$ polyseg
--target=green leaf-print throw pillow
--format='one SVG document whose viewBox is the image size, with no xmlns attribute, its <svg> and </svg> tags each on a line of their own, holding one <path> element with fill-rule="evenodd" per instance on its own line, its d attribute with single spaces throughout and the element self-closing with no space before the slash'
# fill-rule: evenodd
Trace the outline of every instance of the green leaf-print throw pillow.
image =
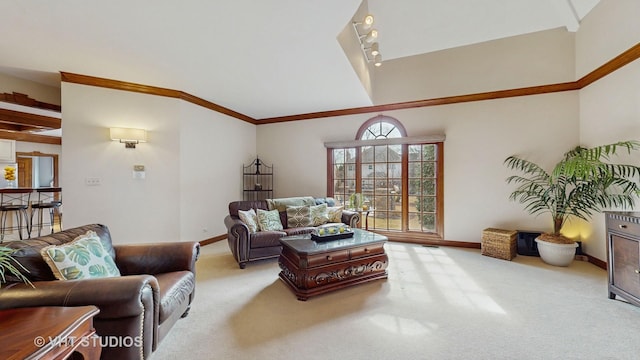
<svg viewBox="0 0 640 360">
<path fill-rule="evenodd" d="M 49 266 L 57 279 L 62 280 L 69 280 L 95 278 L 112 277 L 120 276 L 119 270 L 110 255 L 105 250 L 97 234 L 93 231 L 88 231 L 87 233 L 78 237 L 71 242 L 61 245 L 53 245 L 45 247 L 41 251 L 42 256 Z"/>
<path fill-rule="evenodd" d="M 261 209 L 257 209 L 258 225 L 261 231 L 282 231 L 283 228 L 278 210 L 276 209 L 269 211 Z"/>
</svg>

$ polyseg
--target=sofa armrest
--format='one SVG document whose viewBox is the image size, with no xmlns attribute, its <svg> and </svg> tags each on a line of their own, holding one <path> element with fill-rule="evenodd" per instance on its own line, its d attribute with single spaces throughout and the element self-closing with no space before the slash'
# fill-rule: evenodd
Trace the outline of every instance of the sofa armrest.
<svg viewBox="0 0 640 360">
<path fill-rule="evenodd" d="M 248 258 L 250 235 L 247 225 L 238 218 L 227 215 L 224 220 L 225 225 L 228 231 L 228 244 L 231 251 L 236 260 L 240 265 L 242 269 L 244 264 L 249 260 Z"/>
<path fill-rule="evenodd" d="M 342 222 L 348 225 L 353 228 L 357 228 L 360 221 L 360 213 L 356 211 L 343 210 L 342 213 Z"/>
<path fill-rule="evenodd" d="M 148 307 L 157 312 L 157 305 L 159 297 L 159 287 L 157 281 L 153 276 L 145 275 L 137 275 L 94 279 L 74 280 L 37 281 L 33 283 L 34 287 L 24 284 L 16 283 L 0 289 L 0 309 L 43 306 L 74 306 L 95 305 L 101 310 L 96 318 L 110 319 L 121 318 L 140 315 Z"/>
<path fill-rule="evenodd" d="M 159 306 L 159 287 L 155 277 L 148 275 L 135 275 L 117 277 L 79 280 L 57 281 L 38 281 L 33 283 L 35 289 L 26 284 L 15 283 L 0 289 L 0 309 L 45 306 L 73 306 L 96 305 L 101 311 L 95 316 L 94 326 L 99 336 L 136 339 L 131 346 L 103 346 L 102 357 L 112 359 L 124 359 L 147 358 L 156 347 L 158 342 Z"/>
<path fill-rule="evenodd" d="M 157 243 L 122 245 L 114 245 L 114 249 L 116 253 L 115 261 L 120 271 L 124 275 L 129 275 L 148 274 L 152 275 L 177 271 L 190 271 L 195 273 L 195 263 L 199 257 L 200 246 L 198 242 L 170 242 L 168 243 Z"/>
</svg>

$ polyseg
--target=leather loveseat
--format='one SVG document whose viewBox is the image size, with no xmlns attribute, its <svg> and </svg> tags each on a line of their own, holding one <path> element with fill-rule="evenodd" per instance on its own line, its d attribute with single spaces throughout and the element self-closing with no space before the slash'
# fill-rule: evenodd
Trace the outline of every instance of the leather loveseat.
<svg viewBox="0 0 640 360">
<path fill-rule="evenodd" d="M 105 225 L 93 224 L 66 230 L 49 235 L 22 241 L 3 242 L 2 246 L 18 249 L 13 255 L 29 272 L 25 274 L 35 287 L 19 282 L 10 276 L 0 289 L 0 309 L 45 306 L 72 306 L 95 305 L 101 310 L 94 318 L 94 326 L 103 346 L 101 359 L 144 359 L 148 358 L 178 319 L 187 315 L 194 296 L 195 286 L 195 263 L 199 255 L 200 248 L 198 242 L 181 242 L 126 245 L 112 245 L 109 229 Z M 75 280 L 57 280 L 39 251 L 49 245 L 61 245 L 69 242 L 91 230 L 97 234 L 106 252 L 114 259 L 121 276 Z"/>
<path fill-rule="evenodd" d="M 336 204 L 332 198 L 316 198 L 308 197 L 301 197 L 273 199 L 251 201 L 234 201 L 229 204 L 229 214 L 225 217 L 224 222 L 228 231 L 227 238 L 229 247 L 240 268 L 244 269 L 248 262 L 278 257 L 282 249 L 279 239 L 284 236 L 311 233 L 316 227 L 289 227 L 285 206 L 274 205 L 274 203 L 301 205 L 319 205 L 326 203 L 330 206 Z M 283 227 L 283 231 L 260 231 L 251 233 L 247 225 L 240 219 L 238 210 L 246 211 L 252 209 L 274 210 L 279 209 L 280 221 Z M 342 210 L 341 222 L 356 228 L 361 218 L 358 212 Z"/>
</svg>

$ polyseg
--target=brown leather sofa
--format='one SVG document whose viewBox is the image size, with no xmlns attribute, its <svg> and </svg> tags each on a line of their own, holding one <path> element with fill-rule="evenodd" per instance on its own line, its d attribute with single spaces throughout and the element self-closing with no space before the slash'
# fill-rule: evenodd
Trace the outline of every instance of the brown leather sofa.
<svg viewBox="0 0 640 360">
<path fill-rule="evenodd" d="M 0 309 L 45 306 L 71 306 L 96 305 L 100 311 L 94 319 L 94 326 L 103 346 L 101 359 L 145 359 L 150 356 L 178 319 L 187 315 L 194 296 L 195 286 L 195 263 L 199 255 L 200 246 L 197 242 L 154 243 L 133 245 L 112 245 L 109 229 L 105 225 L 91 224 L 28 240 L 4 242 L 2 246 L 18 249 L 14 256 L 29 272 L 25 274 L 36 288 L 20 283 L 14 278 L 7 276 L 7 283 L 0 288 Z M 105 249 L 114 259 L 122 276 L 117 277 L 77 280 L 56 280 L 52 272 L 40 254 L 40 249 L 51 244 L 62 244 L 70 241 L 92 229 L 98 234 Z M 119 346 L 118 341 L 125 345 Z"/>
<path fill-rule="evenodd" d="M 229 204 L 229 214 L 225 217 L 224 222 L 228 232 L 227 238 L 229 247 L 240 268 L 243 270 L 248 262 L 278 257 L 282 249 L 279 239 L 284 236 L 310 233 L 316 228 L 312 227 L 301 227 L 289 228 L 287 222 L 287 215 L 285 211 L 280 211 L 280 219 L 283 226 L 283 231 L 262 231 L 250 233 L 246 224 L 239 218 L 238 210 L 246 211 L 252 209 L 257 209 L 270 210 L 269 205 L 267 200 L 259 200 L 257 201 L 234 201 Z M 360 220 L 360 216 L 358 212 L 343 210 L 342 215 L 342 222 L 356 228 Z M 329 201 L 328 205 L 334 199 L 328 198 L 311 198 L 317 204 Z M 305 198 L 310 197 L 300 197 L 300 199 Z"/>
</svg>

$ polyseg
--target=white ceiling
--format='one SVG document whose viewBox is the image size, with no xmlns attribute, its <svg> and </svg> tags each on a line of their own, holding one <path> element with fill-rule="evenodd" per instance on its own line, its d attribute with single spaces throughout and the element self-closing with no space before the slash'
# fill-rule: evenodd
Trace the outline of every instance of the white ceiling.
<svg viewBox="0 0 640 360">
<path fill-rule="evenodd" d="M 257 119 L 272 117 L 373 105 L 336 38 L 360 6 L 361 0 L 182 0 L 145 0 L 75 1 L 22 0 L 0 1 L 0 71 L 58 86 L 58 72 L 63 71 L 181 90 Z M 383 59 L 394 59 L 511 36 L 560 27 L 575 31 L 580 21 L 600 0 L 368 0 L 369 11 L 375 15 Z"/>
</svg>

